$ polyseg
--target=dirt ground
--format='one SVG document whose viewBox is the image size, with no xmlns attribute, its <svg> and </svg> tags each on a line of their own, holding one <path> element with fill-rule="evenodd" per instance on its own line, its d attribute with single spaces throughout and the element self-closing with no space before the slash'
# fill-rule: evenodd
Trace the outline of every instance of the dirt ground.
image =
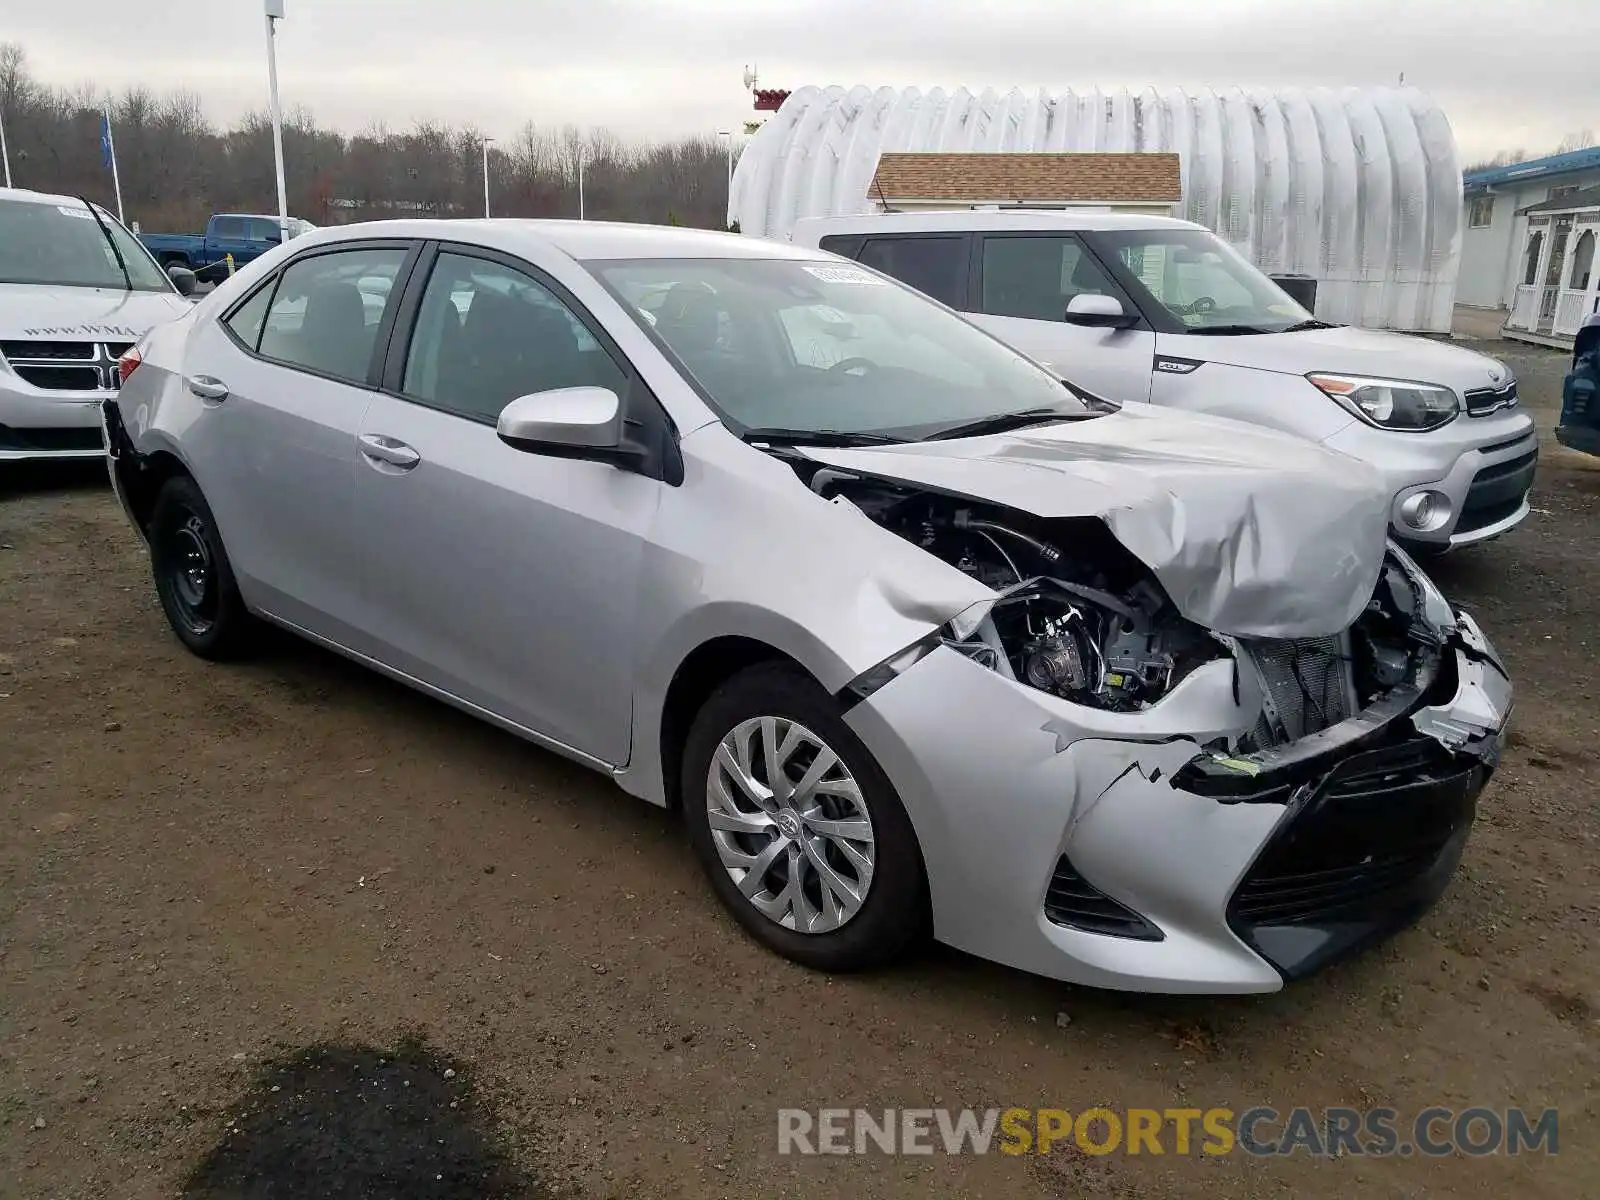
<svg viewBox="0 0 1600 1200">
<path fill-rule="evenodd" d="M 1533 517 L 1510 538 L 1438 564 L 1435 577 L 1498 641 L 1519 686 L 1513 738 L 1452 889 L 1419 926 L 1373 952 L 1273 997 L 1226 999 L 1131 998 L 1056 985 L 936 948 L 887 975 L 827 980 L 758 950 L 717 907 L 670 816 L 628 799 L 604 780 L 313 648 L 286 640 L 250 666 L 213 667 L 185 654 L 162 622 L 140 547 L 96 470 L 21 475 L 0 496 L 0 1197 L 170 1197 L 218 1143 L 265 1059 L 317 1043 L 398 1044 L 410 1034 L 471 1069 L 493 1112 L 494 1132 L 545 1193 L 589 1197 L 1239 1197 L 1600 1196 L 1595 1083 L 1600 1071 L 1597 838 L 1600 465 L 1560 449 L 1549 436 L 1564 358 L 1506 344 L 1492 348 L 1514 363 L 1546 434 Z M 1390 1105 L 1409 1115 L 1431 1105 L 1560 1108 L 1560 1154 L 1468 1159 L 1084 1157 L 778 1157 L 778 1107 L 1094 1106 Z"/>
</svg>

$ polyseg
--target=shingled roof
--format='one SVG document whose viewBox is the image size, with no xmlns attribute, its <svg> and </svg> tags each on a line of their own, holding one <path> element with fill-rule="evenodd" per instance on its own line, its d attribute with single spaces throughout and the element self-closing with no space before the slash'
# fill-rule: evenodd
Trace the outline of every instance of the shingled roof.
<svg viewBox="0 0 1600 1200">
<path fill-rule="evenodd" d="M 891 201 L 923 200 L 986 203 L 1012 202 L 1177 203 L 1182 199 L 1179 155 L 1167 152 L 1095 153 L 925 153 L 893 152 L 882 154 L 868 195 Z"/>
</svg>

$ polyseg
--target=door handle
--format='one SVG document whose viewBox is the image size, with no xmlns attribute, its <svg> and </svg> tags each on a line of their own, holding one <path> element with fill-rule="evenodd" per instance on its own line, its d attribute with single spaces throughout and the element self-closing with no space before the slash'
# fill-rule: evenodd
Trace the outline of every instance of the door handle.
<svg viewBox="0 0 1600 1200">
<path fill-rule="evenodd" d="M 229 396 L 229 389 L 223 382 L 209 375 L 196 375 L 188 377 L 186 382 L 189 389 L 193 394 L 204 399 L 221 402 Z"/>
<path fill-rule="evenodd" d="M 362 452 L 367 458 L 406 470 L 415 467 L 421 460 L 420 454 L 405 443 L 385 435 L 363 434 L 358 437 Z"/>
</svg>

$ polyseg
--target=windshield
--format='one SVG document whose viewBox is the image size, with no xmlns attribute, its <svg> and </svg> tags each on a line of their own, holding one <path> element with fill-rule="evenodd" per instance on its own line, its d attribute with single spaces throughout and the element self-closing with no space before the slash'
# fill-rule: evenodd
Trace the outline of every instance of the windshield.
<svg viewBox="0 0 1600 1200">
<path fill-rule="evenodd" d="M 92 213 L 80 205 L 0 200 L 0 283 L 112 288 L 121 291 L 128 287 L 116 257 Z M 134 291 L 173 292 L 174 288 L 164 273 L 130 233 L 110 217 L 103 218 L 122 253 Z"/>
<path fill-rule="evenodd" d="M 1233 248 L 1208 231 L 1177 229 L 1102 232 L 1098 238 L 1118 257 L 1154 301 L 1176 317 L 1191 332 L 1280 332 L 1311 320 L 1313 316 Z"/>
<path fill-rule="evenodd" d="M 737 430 L 772 429 L 875 435 L 912 440 L 1018 412 L 1076 418 L 1090 413 L 1088 406 L 1052 375 L 916 292 L 856 265 L 812 260 L 754 259 L 594 261 L 586 266 L 622 301 L 640 324 L 663 341 L 709 401 Z"/>
</svg>

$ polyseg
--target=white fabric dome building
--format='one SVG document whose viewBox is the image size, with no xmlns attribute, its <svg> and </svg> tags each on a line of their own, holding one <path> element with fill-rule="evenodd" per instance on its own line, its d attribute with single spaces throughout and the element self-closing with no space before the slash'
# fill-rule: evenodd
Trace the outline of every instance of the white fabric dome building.
<svg viewBox="0 0 1600 1200">
<path fill-rule="evenodd" d="M 728 216 L 744 233 L 785 239 L 802 217 L 864 214 L 878 208 L 868 195 L 881 152 L 1173 151 L 1179 154 L 1184 198 L 1174 213 L 1213 229 L 1271 274 L 1306 274 L 1318 280 L 1317 315 L 1328 320 L 1393 329 L 1448 332 L 1462 243 L 1462 183 L 1454 137 L 1443 111 L 1416 89 L 1203 90 L 985 92 L 807 86 L 793 92 L 742 152 L 731 188 Z"/>
</svg>

